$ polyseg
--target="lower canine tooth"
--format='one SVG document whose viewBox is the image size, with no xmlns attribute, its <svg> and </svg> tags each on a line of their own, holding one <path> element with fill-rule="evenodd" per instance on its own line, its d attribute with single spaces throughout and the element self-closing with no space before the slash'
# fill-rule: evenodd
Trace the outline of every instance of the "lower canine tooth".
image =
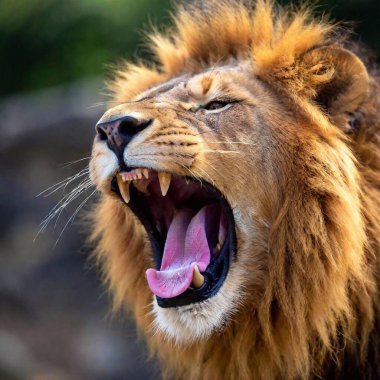
<svg viewBox="0 0 380 380">
<path fill-rule="evenodd" d="M 159 182 L 161 190 L 162 195 L 165 196 L 167 193 L 170 185 L 171 179 L 171 174 L 167 173 L 159 172 L 158 175 Z"/>
<path fill-rule="evenodd" d="M 195 288 L 199 288 L 203 285 L 205 280 L 203 275 L 201 274 L 197 265 L 195 265 L 194 268 L 193 275 L 192 284 Z"/>
<path fill-rule="evenodd" d="M 121 194 L 123 199 L 126 203 L 129 203 L 130 199 L 130 193 L 129 188 L 130 182 L 123 182 L 123 181 L 120 175 L 117 176 L 117 181 L 119 188 Z"/>
</svg>

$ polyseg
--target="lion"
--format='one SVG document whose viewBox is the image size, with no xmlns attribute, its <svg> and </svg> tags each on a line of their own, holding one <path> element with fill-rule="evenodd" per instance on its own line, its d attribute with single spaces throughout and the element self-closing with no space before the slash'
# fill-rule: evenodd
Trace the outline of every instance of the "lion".
<svg viewBox="0 0 380 380">
<path fill-rule="evenodd" d="M 152 61 L 122 64 L 109 84 L 112 95 L 110 107 L 98 121 L 90 166 L 91 179 L 101 193 L 101 199 L 93 211 L 93 237 L 97 243 L 96 258 L 101 267 L 105 282 L 112 291 L 115 309 L 126 307 L 132 314 L 151 351 L 161 361 L 163 377 L 177 379 L 376 379 L 380 378 L 379 334 L 380 330 L 379 273 L 380 235 L 380 103 L 378 74 L 364 52 L 343 28 L 324 17 L 317 18 L 308 7 L 282 8 L 267 0 L 252 2 L 210 0 L 178 6 L 173 18 L 174 26 L 163 32 L 154 31 L 149 37 Z"/>
</svg>

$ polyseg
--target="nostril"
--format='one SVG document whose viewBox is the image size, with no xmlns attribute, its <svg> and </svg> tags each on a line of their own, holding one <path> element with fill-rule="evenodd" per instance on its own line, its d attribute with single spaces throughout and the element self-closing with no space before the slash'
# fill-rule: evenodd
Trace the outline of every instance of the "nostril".
<svg viewBox="0 0 380 380">
<path fill-rule="evenodd" d="M 121 135 L 132 136 L 140 132 L 150 125 L 152 121 L 153 120 L 147 120 L 149 121 L 142 122 L 132 117 L 125 117 L 121 122 L 119 126 L 119 132 Z"/>
<path fill-rule="evenodd" d="M 108 140 L 106 139 L 108 138 L 107 135 L 106 130 L 104 130 L 102 126 L 96 126 L 96 131 L 98 138 L 102 141 Z"/>
</svg>

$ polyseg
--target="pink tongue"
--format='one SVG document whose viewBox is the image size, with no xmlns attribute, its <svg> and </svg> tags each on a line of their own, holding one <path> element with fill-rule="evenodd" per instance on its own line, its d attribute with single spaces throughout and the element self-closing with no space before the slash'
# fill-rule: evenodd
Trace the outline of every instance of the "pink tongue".
<svg viewBox="0 0 380 380">
<path fill-rule="evenodd" d="M 207 213 L 212 211 L 213 206 L 204 206 L 193 218 L 191 210 L 182 210 L 177 212 L 173 219 L 169 228 L 165 245 L 160 271 L 153 269 L 148 269 L 146 273 L 148 284 L 153 293 L 158 296 L 164 298 L 172 298 L 182 293 L 188 289 L 192 281 L 194 265 L 197 265 L 200 271 L 205 271 L 210 261 L 210 250 L 206 233 L 206 221 Z"/>
</svg>

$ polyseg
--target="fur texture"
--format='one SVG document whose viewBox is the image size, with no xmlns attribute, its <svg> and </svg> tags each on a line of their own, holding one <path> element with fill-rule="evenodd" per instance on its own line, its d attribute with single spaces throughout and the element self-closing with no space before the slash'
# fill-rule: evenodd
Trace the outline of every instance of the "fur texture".
<svg viewBox="0 0 380 380">
<path fill-rule="evenodd" d="M 145 166 L 206 179 L 219 188 L 233 208 L 238 238 L 238 252 L 218 299 L 191 308 L 164 312 L 155 304 L 145 279 L 145 270 L 153 265 L 149 244 L 141 224 L 109 191 L 109 180 L 117 168 L 111 153 L 95 142 L 91 170 L 93 180 L 104 195 L 93 215 L 95 220 L 94 237 L 98 243 L 97 258 L 103 270 L 105 281 L 114 294 L 115 308 L 127 305 L 144 334 L 153 353 L 161 359 L 164 374 L 175 379 L 260 379 L 360 378 L 373 379 L 380 377 L 379 338 L 380 326 L 379 293 L 380 217 L 379 83 L 376 71 L 365 66 L 359 49 L 342 36 L 342 31 L 327 21 L 313 19 L 306 9 L 296 10 L 275 8 L 272 3 L 259 0 L 254 4 L 211 0 L 177 9 L 173 28 L 164 34 L 154 33 L 149 37 L 156 63 L 149 66 L 128 64 L 118 70 L 115 80 L 110 85 L 114 100 L 120 104 L 108 111 L 108 115 L 131 112 L 155 118 L 156 124 L 129 146 L 124 158 L 129 163 L 138 162 L 137 153 L 143 147 L 156 161 L 146 159 Z M 221 93 L 244 100 L 215 119 L 215 114 L 190 114 L 191 104 L 206 102 Z M 221 317 L 210 319 L 216 309 L 221 311 Z"/>
</svg>

